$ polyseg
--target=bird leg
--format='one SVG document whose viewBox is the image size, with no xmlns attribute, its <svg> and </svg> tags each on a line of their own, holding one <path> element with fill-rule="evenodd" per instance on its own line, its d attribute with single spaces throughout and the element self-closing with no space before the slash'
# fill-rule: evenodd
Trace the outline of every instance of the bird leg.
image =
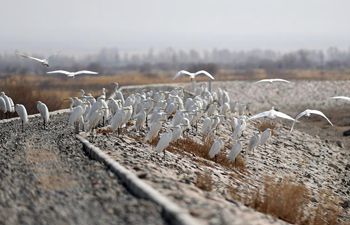
<svg viewBox="0 0 350 225">
<path fill-rule="evenodd" d="M 165 148 L 163 151 L 163 160 L 165 160 L 166 154 Z"/>
<path fill-rule="evenodd" d="M 22 133 L 24 130 L 24 124 L 22 119 Z"/>
</svg>

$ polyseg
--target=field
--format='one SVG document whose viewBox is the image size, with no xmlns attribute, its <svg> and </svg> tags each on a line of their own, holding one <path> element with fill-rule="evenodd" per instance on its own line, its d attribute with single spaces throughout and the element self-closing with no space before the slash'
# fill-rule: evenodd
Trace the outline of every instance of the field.
<svg viewBox="0 0 350 225">
<path fill-rule="evenodd" d="M 14 75 L 0 78 L 0 91 L 4 91 L 8 95 L 12 97 L 15 103 L 20 103 L 26 105 L 29 114 L 36 113 L 35 102 L 40 100 L 46 103 L 50 110 L 55 110 L 69 107 L 69 102 L 64 100 L 72 96 L 79 96 L 79 89 L 84 89 L 87 93 L 91 93 L 95 96 L 100 94 L 102 88 L 111 89 L 113 82 L 118 82 L 121 86 L 150 84 L 159 83 L 169 83 L 188 82 L 187 78 L 181 78 L 175 81 L 172 78 L 175 72 L 163 72 L 148 74 L 144 74 L 136 71 L 113 75 L 83 76 L 74 78 L 67 78 L 63 76 L 59 76 L 45 75 L 41 76 L 37 75 Z M 226 71 L 222 70 L 217 72 L 216 81 L 238 80 L 255 80 L 273 77 L 278 77 L 287 79 L 308 80 L 345 80 L 350 79 L 350 71 L 329 71 L 307 70 L 297 70 L 283 71 L 267 72 L 263 70 L 243 71 Z M 204 78 L 199 78 L 198 81 L 202 81 L 207 80 Z"/>
<path fill-rule="evenodd" d="M 293 71 L 299 75 L 292 75 L 286 72 L 280 77 L 293 79 L 293 83 L 282 86 L 273 84 L 255 85 L 250 81 L 267 77 L 263 71 L 255 71 L 253 75 L 231 74 L 222 71 L 218 76 L 218 81 L 213 83 L 213 89 L 223 88 L 227 90 L 232 100 L 246 106 L 245 114 L 250 115 L 269 109 L 273 106 L 294 117 L 298 113 L 306 108 L 322 110 L 334 124 L 334 128 L 318 117 L 305 118 L 296 124 L 294 133 L 289 133 L 290 123 L 286 122 L 270 123 L 269 121 L 249 122 L 246 131 L 242 137 L 243 151 L 235 163 L 229 162 L 226 157 L 231 147 L 231 143 L 227 143 L 217 159 L 210 159 L 206 153 L 211 148 L 212 140 L 204 140 L 192 129 L 186 136 L 168 147 L 166 156 L 154 154 L 154 148 L 157 142 L 148 143 L 144 141 L 145 131 L 135 132 L 130 124 L 121 135 L 102 128 L 93 133 L 84 134 L 88 140 L 164 195 L 186 210 L 202 224 L 214 225 L 225 224 L 272 224 L 303 224 L 312 225 L 335 224 L 348 224 L 350 220 L 350 182 L 349 177 L 350 141 L 341 134 L 350 127 L 349 105 L 328 98 L 335 95 L 350 96 L 348 73 L 331 72 L 323 73 L 319 71 Z M 83 195 L 77 197 L 71 196 L 71 191 L 80 193 L 81 187 L 76 182 L 70 182 L 72 174 L 80 180 L 90 199 L 86 202 L 108 200 L 101 205 L 108 205 L 115 201 L 112 187 L 102 170 L 97 178 L 98 196 L 90 193 L 94 191 L 95 183 L 91 186 L 83 171 L 73 172 L 79 164 L 70 167 L 71 156 L 87 165 L 90 164 L 79 152 L 78 144 L 72 137 L 73 129 L 67 126 L 67 115 L 54 116 L 50 126 L 57 128 L 49 131 L 41 131 L 39 118 L 32 120 L 25 132 L 15 136 L 18 120 L 2 126 L 2 131 L 7 141 L 0 142 L 3 152 L 3 161 L 13 155 L 17 145 L 24 151 L 17 157 L 11 158 L 11 167 L 5 169 L 6 174 L 10 174 L 11 168 L 22 170 L 16 161 L 22 157 L 27 160 L 35 182 L 29 182 L 36 191 L 52 197 L 50 193 L 68 193 L 63 196 L 56 196 L 48 204 L 54 211 L 58 221 L 69 223 L 74 214 L 69 214 L 67 222 L 59 211 L 66 208 L 61 199 L 73 198 L 68 207 L 86 216 L 78 222 L 87 222 L 89 217 L 80 203 L 77 209 L 73 207 Z M 1 80 L 0 90 L 4 90 L 17 103 L 24 103 L 31 113 L 35 113 L 35 101 L 41 100 L 48 104 L 50 110 L 67 107 L 69 103 L 62 100 L 70 96 L 78 96 L 80 88 L 99 96 L 102 88 L 111 89 L 113 82 L 119 82 L 122 86 L 140 84 L 172 83 L 171 74 L 157 75 L 144 75 L 136 73 L 111 76 L 85 77 L 71 79 L 43 76 L 12 76 Z M 261 146 L 253 152 L 246 151 L 249 140 L 255 131 L 264 127 L 272 127 L 274 134 L 266 146 Z M 226 140 L 232 131 L 228 121 L 224 121 L 216 135 Z M 49 172 L 41 170 L 41 163 L 45 164 L 53 158 L 61 164 L 59 168 Z M 15 210 L 17 203 L 8 198 L 11 205 L 8 215 L 15 220 L 22 212 Z M 104 219 L 114 218 L 121 209 L 113 208 L 114 211 L 101 212 Z M 158 208 L 148 220 L 150 224 L 159 218 Z M 7 176 L 4 182 L 10 187 L 16 184 Z M 13 194 L 24 201 L 25 197 L 16 189 Z M 46 139 L 52 141 L 53 150 L 44 144 Z M 61 174 L 65 165 L 70 168 L 65 177 Z M 136 214 L 139 209 L 132 203 L 131 212 Z M 239 116 L 236 108 L 230 116 Z M 24 207 L 30 209 L 35 206 L 35 202 Z M 176 85 L 188 88 L 187 82 Z M 50 211 L 45 210 L 43 217 L 50 215 Z M 20 186 L 24 185 L 20 178 L 16 180 Z M 56 177 L 45 177 L 52 172 Z M 7 215 L 0 213 L 0 219 Z M 26 175 L 19 172 L 24 180 Z M 312 77 L 316 80 L 303 80 Z M 87 166 L 86 171 L 93 171 Z"/>
</svg>

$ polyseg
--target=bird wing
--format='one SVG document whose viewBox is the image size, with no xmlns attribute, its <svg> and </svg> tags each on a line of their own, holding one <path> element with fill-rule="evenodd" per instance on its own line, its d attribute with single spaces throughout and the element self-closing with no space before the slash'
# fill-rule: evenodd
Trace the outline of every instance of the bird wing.
<svg viewBox="0 0 350 225">
<path fill-rule="evenodd" d="M 201 71 L 197 71 L 195 74 L 195 76 L 202 74 L 203 74 L 212 79 L 213 81 L 214 79 L 214 77 L 208 72 L 204 70 L 199 70 Z"/>
<path fill-rule="evenodd" d="M 334 97 L 330 97 L 333 99 L 340 99 L 350 101 L 350 97 L 342 96 L 336 96 Z"/>
<path fill-rule="evenodd" d="M 265 82 L 271 82 L 271 79 L 261 79 L 263 80 L 256 81 L 255 84 Z"/>
<path fill-rule="evenodd" d="M 262 112 L 252 116 L 247 120 L 252 120 L 257 119 L 263 117 L 267 117 L 269 115 L 270 111 L 264 111 L 266 112 Z"/>
<path fill-rule="evenodd" d="M 318 110 L 308 110 L 310 113 L 322 116 L 323 117 L 333 126 L 332 122 L 325 116 L 325 114 Z"/>
<path fill-rule="evenodd" d="M 75 75 L 84 74 L 99 74 L 97 72 L 85 70 L 83 70 L 75 72 Z"/>
<path fill-rule="evenodd" d="M 55 74 L 59 73 L 60 74 L 70 75 L 73 73 L 63 70 L 57 70 L 53 71 L 50 71 L 46 73 L 49 74 Z"/>
<path fill-rule="evenodd" d="M 284 79 L 280 79 L 279 78 L 275 79 L 271 79 L 272 82 L 283 82 L 290 83 L 290 81 Z"/>
<path fill-rule="evenodd" d="M 174 77 L 173 80 L 174 80 L 179 77 L 179 76 L 184 75 L 192 76 L 194 74 L 192 73 L 191 73 L 185 70 L 183 70 L 179 71 Z"/>
<path fill-rule="evenodd" d="M 308 113 L 308 110 L 306 110 L 298 114 L 295 118 L 295 120 L 298 120 L 299 119 Z"/>
<path fill-rule="evenodd" d="M 276 111 L 274 111 L 275 116 L 285 119 L 286 119 L 293 121 L 297 121 L 294 119 L 288 115 L 284 113 Z"/>
<path fill-rule="evenodd" d="M 44 60 L 34 57 L 30 56 L 20 53 L 15 53 L 18 55 L 22 57 L 31 59 L 41 62 Z"/>
</svg>

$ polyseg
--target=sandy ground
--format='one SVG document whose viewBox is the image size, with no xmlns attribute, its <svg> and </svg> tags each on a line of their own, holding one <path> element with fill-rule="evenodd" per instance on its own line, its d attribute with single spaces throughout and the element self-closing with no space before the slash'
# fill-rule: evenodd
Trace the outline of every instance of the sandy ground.
<svg viewBox="0 0 350 225">
<path fill-rule="evenodd" d="M 247 105 L 246 114 L 252 114 L 269 109 L 273 106 L 292 116 L 307 108 L 324 110 L 336 126 L 332 127 L 319 118 L 304 119 L 297 124 L 293 133 L 289 133 L 291 124 L 278 122 L 274 131 L 275 135 L 268 141 L 267 145 L 259 148 L 254 152 L 247 152 L 246 147 L 259 122 L 250 122 L 241 140 L 243 147 L 242 157 L 246 167 L 242 169 L 235 168 L 233 164 L 223 165 L 187 151 L 181 147 L 182 141 L 169 147 L 165 157 L 155 154 L 152 145 L 143 141 L 145 131 L 137 133 L 128 128 L 119 138 L 116 133 L 98 134 L 94 136 L 87 136 L 89 140 L 124 166 L 133 171 L 142 179 L 187 210 L 204 224 L 286 224 L 281 220 L 258 212 L 244 205 L 244 200 L 250 198 L 253 192 L 263 188 L 266 175 L 278 180 L 289 176 L 296 183 L 305 184 L 312 198 L 306 211 L 311 211 L 319 203 L 319 192 L 326 190 L 338 199 L 338 205 L 341 209 L 340 218 L 345 224 L 350 224 L 350 140 L 341 133 L 350 127 L 349 108 L 346 103 L 327 99 L 335 95 L 350 95 L 349 81 L 322 82 L 310 81 L 298 81 L 288 85 L 254 85 L 250 82 L 232 82 L 214 83 L 213 88 L 226 88 L 237 105 Z M 41 146 L 47 134 L 39 130 L 38 120 L 24 135 L 15 136 L 17 126 L 13 123 L 1 127 L 1 132 L 4 136 L 1 140 L 1 164 L 10 166 L 1 167 L 5 182 L 1 182 L 0 205 L 1 209 L 0 221 L 4 221 L 5 216 L 9 215 L 17 223 L 26 222 L 32 224 L 39 221 L 54 220 L 66 222 L 73 218 L 82 224 L 87 221 L 123 224 L 123 220 L 135 225 L 144 218 L 143 224 L 163 223 L 159 218 L 159 213 L 151 203 L 139 201 L 128 194 L 118 183 L 112 174 L 107 173 L 102 166 L 83 157 L 81 147 L 73 140 L 71 128 L 66 128 L 67 115 L 55 117 L 53 124 L 57 130 L 53 133 L 55 142 L 53 151 L 38 152 L 25 150 L 27 145 Z M 47 179 L 36 174 L 42 170 L 33 166 L 41 159 L 61 162 L 61 167 L 52 169 L 52 173 L 56 176 L 61 175 L 56 179 Z M 209 189 L 200 188 L 195 184 L 202 174 L 207 174 L 212 182 Z M 218 132 L 219 137 L 227 137 L 231 132 L 228 122 L 223 122 Z M 90 176 L 98 171 L 97 179 L 101 185 L 97 197 Z M 39 210 L 34 206 L 38 204 L 35 199 L 45 202 L 49 199 L 48 204 L 54 209 Z M 188 138 L 201 145 L 202 139 L 194 131 L 189 133 Z M 28 183 L 35 192 L 22 197 L 21 193 L 32 193 L 23 187 Z M 228 142 L 221 154 L 227 155 L 231 146 Z M 101 210 L 101 204 L 106 209 L 111 207 L 117 209 L 112 212 Z M 127 216 L 133 215 L 134 222 L 126 221 Z M 42 216 L 33 221 L 33 216 L 42 212 Z M 110 188 L 118 185 L 116 195 Z M 20 165 L 25 158 L 30 164 Z M 73 193 L 65 191 L 66 187 L 73 189 Z M 74 215 L 86 215 L 80 220 Z M 75 177 L 74 179 L 62 178 L 61 176 Z M 46 189 L 59 189 L 48 193 Z M 114 202 L 121 201 L 120 207 Z M 97 214 L 101 215 L 98 219 L 93 216 Z M 127 196 L 121 200 L 117 196 Z M 84 205 L 95 206 L 97 207 L 83 207 Z M 94 165 L 92 171 L 88 165 Z M 61 210 L 68 214 L 61 215 Z M 37 192 L 44 193 L 38 197 Z M 20 174 L 17 179 L 14 173 Z M 126 205 L 129 199 L 131 205 Z"/>
<path fill-rule="evenodd" d="M 349 163 L 350 155 L 348 138 L 342 136 L 342 131 L 348 128 L 346 112 L 349 107 L 346 103 L 327 99 L 328 97 L 338 95 L 350 95 L 349 81 L 326 82 L 306 81 L 298 81 L 288 85 L 254 85 L 250 82 L 235 82 L 213 83 L 214 90 L 219 87 L 227 89 L 234 100 L 240 104 L 248 106 L 245 113 L 252 114 L 269 109 L 273 106 L 282 111 L 292 116 L 307 108 L 324 110 L 334 123 L 336 127 L 332 127 L 319 118 L 303 119 L 301 123 L 297 124 L 293 133 L 289 133 L 291 123 L 278 123 L 274 131 L 275 135 L 269 140 L 267 145 L 259 148 L 253 153 L 244 151 L 259 122 L 248 123 L 248 127 L 241 140 L 244 149 L 242 155 L 246 167 L 243 171 L 235 168 L 231 168 L 184 151 L 181 147 L 174 145 L 169 148 L 165 158 L 154 153 L 153 146 L 143 141 L 144 133 L 135 133 L 129 129 L 120 138 L 115 134 L 100 134 L 94 137 L 90 137 L 90 141 L 105 151 L 123 165 L 132 170 L 159 191 L 190 211 L 192 215 L 198 218 L 205 224 L 246 224 L 248 220 L 250 224 L 283 224 L 283 221 L 256 212 L 252 209 L 246 207 L 240 201 L 250 197 L 254 190 L 262 189 L 267 175 L 277 180 L 289 177 L 295 182 L 305 184 L 310 193 L 312 201 L 308 205 L 309 212 L 318 205 L 320 192 L 326 191 L 337 197 L 341 210 L 340 219 L 346 223 L 350 222 L 350 210 L 348 205 L 349 201 L 350 189 Z M 209 174 L 213 182 L 211 190 L 207 191 L 197 187 L 196 183 L 199 174 Z M 224 122 L 219 129 L 218 136 L 227 137 L 231 133 L 228 122 Z M 189 138 L 201 144 L 201 138 L 194 132 L 190 132 Z M 222 154 L 228 154 L 231 146 L 228 142 Z M 240 194 L 240 199 L 230 193 L 231 189 Z"/>
</svg>

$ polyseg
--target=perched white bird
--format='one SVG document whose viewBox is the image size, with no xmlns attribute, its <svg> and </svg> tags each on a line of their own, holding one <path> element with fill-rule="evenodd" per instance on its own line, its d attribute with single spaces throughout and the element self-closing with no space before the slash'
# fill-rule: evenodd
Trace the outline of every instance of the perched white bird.
<svg viewBox="0 0 350 225">
<path fill-rule="evenodd" d="M 118 109 L 114 115 L 111 120 L 111 127 L 113 131 L 116 130 L 118 131 L 118 136 L 120 133 L 120 129 L 122 126 L 123 118 L 125 114 L 124 110 L 125 109 L 122 108 Z"/>
<path fill-rule="evenodd" d="M 99 74 L 96 72 L 85 70 L 83 70 L 75 72 L 71 72 L 63 70 L 55 70 L 57 71 L 51 71 L 46 73 L 49 74 L 64 74 L 69 77 L 73 77 L 73 79 L 76 75 L 87 74 Z"/>
<path fill-rule="evenodd" d="M 290 81 L 283 79 L 275 78 L 277 79 L 263 79 L 256 82 L 255 83 L 255 84 L 260 83 L 267 82 L 271 83 L 276 82 L 281 82 L 290 83 Z"/>
<path fill-rule="evenodd" d="M 0 97 L 2 97 L 5 103 L 6 110 L 7 112 L 11 112 L 11 106 L 12 108 L 11 103 L 11 102 L 8 96 L 3 92 L 1 92 L 0 95 Z M 6 113 L 5 111 L 4 113 Z"/>
<path fill-rule="evenodd" d="M 145 142 L 146 141 L 152 142 L 152 141 L 158 134 L 162 126 L 162 122 L 159 118 L 159 120 L 152 122 L 150 126 L 150 129 L 147 134 L 145 138 Z"/>
<path fill-rule="evenodd" d="M 164 157 L 165 155 L 165 150 L 169 145 L 171 141 L 172 137 L 172 132 L 170 131 L 167 132 L 160 135 L 160 140 L 159 140 L 155 149 L 156 152 L 159 153 L 163 151 L 164 153 Z"/>
<path fill-rule="evenodd" d="M 146 119 L 146 113 L 143 107 L 140 112 L 136 115 L 135 116 L 134 118 L 136 119 L 135 126 L 136 131 L 140 131 L 140 129 L 144 127 Z"/>
<path fill-rule="evenodd" d="M 85 112 L 86 108 L 86 105 L 84 104 L 77 106 L 73 108 L 70 114 L 69 121 L 69 125 L 73 126 L 78 122 L 79 122 L 79 126 L 83 124 L 80 123 L 83 122 L 83 116 Z"/>
<path fill-rule="evenodd" d="M 41 59 L 27 55 L 20 53 L 16 52 L 16 54 L 22 57 L 34 60 L 40 63 L 44 66 L 49 67 L 49 64 L 48 59 Z"/>
<path fill-rule="evenodd" d="M 21 119 L 22 123 L 22 133 L 24 129 L 24 124 L 28 123 L 28 115 L 25 107 L 23 106 L 25 105 L 20 104 L 16 104 L 15 109 L 17 113 Z"/>
<path fill-rule="evenodd" d="M 176 141 L 182 137 L 182 131 L 183 133 L 182 126 L 183 125 L 177 125 L 173 127 L 172 138 L 171 142 L 172 142 Z"/>
<path fill-rule="evenodd" d="M 329 119 L 320 111 L 316 110 L 312 110 L 308 109 L 298 114 L 295 119 L 291 128 L 290 132 L 292 132 L 295 124 L 295 121 L 296 121 L 302 117 L 305 116 L 310 117 L 311 115 L 312 114 L 319 115 L 326 119 L 328 122 L 329 123 L 333 126 L 333 125 Z"/>
<path fill-rule="evenodd" d="M 267 140 L 271 137 L 271 130 L 272 129 L 268 128 L 267 129 L 266 128 L 262 134 L 261 134 L 260 138 L 259 145 L 263 145 L 266 144 Z"/>
<path fill-rule="evenodd" d="M 350 101 L 350 97 L 342 96 L 335 96 L 330 98 L 335 99 Z"/>
<path fill-rule="evenodd" d="M 253 150 L 253 153 L 255 149 L 258 145 L 260 140 L 260 135 L 257 131 L 257 134 L 256 132 L 250 140 L 248 146 L 248 152 L 252 150 Z"/>
<path fill-rule="evenodd" d="M 6 103 L 4 98 L 2 97 L 0 97 L 0 110 L 4 113 L 8 112 L 7 111 Z"/>
<path fill-rule="evenodd" d="M 217 153 L 218 155 L 220 151 L 224 144 L 224 142 L 220 139 L 216 139 L 211 147 L 209 151 L 209 153 L 208 153 L 210 158 L 214 158 L 215 157 L 216 159 Z"/>
<path fill-rule="evenodd" d="M 37 104 L 37 109 L 39 112 L 43 120 L 44 128 L 45 130 L 46 126 L 46 125 L 49 120 L 49 112 L 48 108 L 45 104 L 40 101 L 38 101 Z"/>
<path fill-rule="evenodd" d="M 233 117 L 230 122 L 231 128 L 233 132 L 234 130 L 238 124 L 239 122 L 239 120 L 235 117 Z"/>
<path fill-rule="evenodd" d="M 251 116 L 248 120 L 252 120 L 262 118 L 268 118 L 272 119 L 279 118 L 285 119 L 293 121 L 295 121 L 295 119 L 294 119 L 288 115 L 284 113 L 274 110 L 274 108 L 273 106 L 271 110 L 256 114 L 256 115 Z"/>
<path fill-rule="evenodd" d="M 231 161 L 231 162 L 236 160 L 236 158 L 241 151 L 242 151 L 242 147 L 240 141 L 238 140 L 236 141 L 235 141 L 228 156 L 229 161 Z"/>
</svg>

